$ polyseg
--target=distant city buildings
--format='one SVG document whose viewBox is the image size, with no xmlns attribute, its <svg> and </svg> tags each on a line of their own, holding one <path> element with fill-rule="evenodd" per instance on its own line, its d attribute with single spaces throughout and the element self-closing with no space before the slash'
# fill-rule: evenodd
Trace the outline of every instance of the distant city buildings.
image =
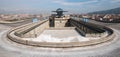
<svg viewBox="0 0 120 57">
<path fill-rule="evenodd" d="M 103 21 L 107 21 L 120 20 L 120 14 L 67 14 L 69 15 L 65 15 L 62 17 L 66 16 L 66 18 L 69 18 L 69 16 L 77 17 L 82 18 L 87 18 L 95 20 Z M 35 18 L 40 19 L 45 19 L 45 17 L 48 17 L 48 19 L 50 15 L 46 14 L 47 15 L 39 14 L 34 15 L 36 14 L 31 15 L 33 14 L 0 14 L 0 20 L 10 21 L 13 20 L 18 20 L 31 19 L 35 17 Z M 51 15 L 53 16 L 56 14 Z"/>
<path fill-rule="evenodd" d="M 120 14 L 71 14 L 70 16 L 82 18 L 87 18 L 95 20 L 104 21 L 109 21 L 120 20 Z"/>
<path fill-rule="evenodd" d="M 18 20 L 31 19 L 35 17 L 39 19 L 42 19 L 44 16 L 41 14 L 34 15 L 33 13 L 33 15 L 29 14 L 0 14 L 0 20 L 10 21 L 14 20 Z M 45 14 L 45 16 L 46 16 L 46 15 Z"/>
</svg>

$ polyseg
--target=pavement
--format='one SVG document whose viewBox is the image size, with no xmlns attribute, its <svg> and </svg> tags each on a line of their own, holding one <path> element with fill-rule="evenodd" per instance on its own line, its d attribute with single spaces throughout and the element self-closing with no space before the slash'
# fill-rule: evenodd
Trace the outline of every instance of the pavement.
<svg viewBox="0 0 120 57">
<path fill-rule="evenodd" d="M 14 27 L 25 24 L 25 23 L 29 23 L 28 21 L 22 22 L 24 23 L 10 24 L 0 24 L 0 57 L 120 57 L 120 25 L 119 27 L 120 23 L 105 23 L 97 22 L 92 20 L 89 22 L 92 22 L 98 24 L 99 24 L 110 27 L 114 29 L 116 33 L 116 37 L 113 41 L 98 45 L 85 47 L 68 48 L 52 48 L 36 47 L 29 46 L 18 44 L 9 40 L 10 39 L 7 39 L 6 35 L 9 30 Z"/>
<path fill-rule="evenodd" d="M 62 29 L 60 30 L 45 30 L 39 35 L 37 36 L 39 37 L 33 38 L 25 38 L 25 40 L 33 41 L 38 42 L 55 42 L 60 43 L 65 42 L 69 43 L 70 42 L 78 42 L 81 41 L 79 42 L 84 41 L 89 41 L 90 38 L 86 38 L 82 36 L 74 29 L 69 29 L 71 30 L 67 29 L 69 30 L 65 29 L 66 30 Z M 68 32 L 69 32 L 69 33 L 68 34 Z"/>
<path fill-rule="evenodd" d="M 17 23 L 25 21 L 24 20 L 12 21 L 13 22 L 9 21 L 0 20 L 0 23 L 8 23 L 6 24 Z"/>
<path fill-rule="evenodd" d="M 15 27 L 26 24 L 32 22 L 32 19 L 29 19 L 25 20 L 23 22 L 13 23 L 8 23 L 10 24 L 4 23 L 0 23 L 2 25 L 6 26 Z"/>
</svg>

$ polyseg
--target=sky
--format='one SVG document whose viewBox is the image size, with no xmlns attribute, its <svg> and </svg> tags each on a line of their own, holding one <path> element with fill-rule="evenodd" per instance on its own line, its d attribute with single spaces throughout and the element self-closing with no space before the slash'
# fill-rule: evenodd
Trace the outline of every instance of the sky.
<svg viewBox="0 0 120 57">
<path fill-rule="evenodd" d="M 0 13 L 50 13 L 58 8 L 62 8 L 64 10 L 68 11 L 68 13 L 79 13 L 77 14 L 81 13 L 85 13 L 97 11 L 110 9 L 120 7 L 120 0 L 0 0 Z"/>
</svg>

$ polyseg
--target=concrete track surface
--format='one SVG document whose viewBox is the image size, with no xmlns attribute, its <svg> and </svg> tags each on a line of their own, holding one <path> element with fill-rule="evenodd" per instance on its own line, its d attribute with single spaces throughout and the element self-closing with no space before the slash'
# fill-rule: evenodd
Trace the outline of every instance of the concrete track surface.
<svg viewBox="0 0 120 57">
<path fill-rule="evenodd" d="M 18 44 L 9 40 L 6 36 L 7 32 L 12 28 L 14 27 L 14 25 L 8 26 L 6 24 L 4 25 L 5 24 L 0 24 L 0 57 L 120 57 L 120 25 L 119 23 L 113 24 L 107 23 L 109 24 L 105 23 L 102 23 L 90 20 L 92 21 L 89 21 L 97 24 L 105 25 L 114 29 L 116 34 L 116 38 L 111 42 L 109 42 L 102 44 L 94 46 L 84 47 L 68 48 L 52 48 L 36 47 L 29 46 Z"/>
</svg>

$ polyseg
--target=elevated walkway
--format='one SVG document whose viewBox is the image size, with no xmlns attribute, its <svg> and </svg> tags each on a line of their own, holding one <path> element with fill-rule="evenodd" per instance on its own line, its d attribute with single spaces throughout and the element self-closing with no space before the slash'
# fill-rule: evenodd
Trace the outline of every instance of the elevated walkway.
<svg viewBox="0 0 120 57">
<path fill-rule="evenodd" d="M 93 23 L 91 26 L 91 23 L 82 24 L 83 22 L 72 19 L 67 19 L 69 20 L 61 20 L 56 22 L 61 24 L 58 24 L 62 26 L 58 27 L 60 26 L 50 27 L 49 24 L 50 24 L 48 20 L 40 21 L 36 23 L 32 23 L 25 25 L 21 26 L 11 30 L 8 34 L 8 38 L 15 42 L 27 45 L 36 46 L 43 47 L 47 47 L 62 48 L 78 47 L 85 46 L 96 45 L 102 43 L 113 40 L 115 36 L 114 31 L 111 29 L 106 27 L 100 26 L 98 28 L 97 24 L 95 27 Z M 82 33 L 85 33 L 85 36 L 82 36 L 81 32 L 82 31 L 83 31 Z M 94 28 L 96 32 L 97 31 L 97 32 L 94 33 Z M 90 34 L 85 32 L 91 32 Z M 61 23 L 61 21 L 64 22 L 64 23 Z M 78 29 L 80 30 L 76 30 L 76 28 Z M 64 26 L 62 25 L 64 24 Z M 97 28 L 98 30 L 96 30 Z M 74 25 L 71 25 L 72 24 Z"/>
</svg>

